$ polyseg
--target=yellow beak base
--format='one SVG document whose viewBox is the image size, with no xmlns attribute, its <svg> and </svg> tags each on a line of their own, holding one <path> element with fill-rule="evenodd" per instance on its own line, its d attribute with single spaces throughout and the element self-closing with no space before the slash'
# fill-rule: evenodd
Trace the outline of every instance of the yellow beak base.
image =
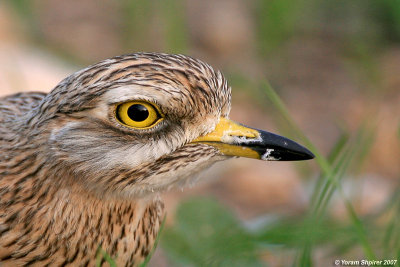
<svg viewBox="0 0 400 267">
<path fill-rule="evenodd" d="M 260 159 L 260 155 L 255 151 L 247 147 L 238 145 L 234 145 L 233 138 L 242 138 L 255 139 L 260 136 L 257 130 L 243 126 L 232 121 L 227 118 L 221 117 L 219 122 L 211 133 L 196 139 L 192 142 L 199 143 L 205 143 L 213 146 L 219 149 L 222 154 L 229 156 L 233 156 L 246 157 L 251 158 Z"/>
<path fill-rule="evenodd" d="M 211 133 L 200 137 L 191 142 L 196 143 L 202 143 L 216 147 L 222 155 L 243 157 L 267 160 L 279 160 L 283 161 L 300 160 L 305 160 L 314 158 L 314 155 L 307 149 L 293 141 L 287 138 L 271 133 L 265 131 L 259 130 L 244 126 L 232 121 L 227 118 L 221 117 L 219 122 Z"/>
</svg>

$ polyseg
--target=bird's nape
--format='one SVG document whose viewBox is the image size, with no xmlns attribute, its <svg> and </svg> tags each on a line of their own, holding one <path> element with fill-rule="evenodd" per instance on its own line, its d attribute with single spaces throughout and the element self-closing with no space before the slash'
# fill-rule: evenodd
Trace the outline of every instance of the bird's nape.
<svg viewBox="0 0 400 267">
<path fill-rule="evenodd" d="M 135 53 L 105 60 L 75 73 L 65 79 L 48 94 L 24 93 L 0 98 L 0 266 L 67 266 L 94 265 L 96 253 L 99 246 L 117 260 L 117 266 L 138 266 L 151 250 L 164 215 L 163 204 L 159 198 L 159 193 L 187 183 L 198 173 L 216 162 L 234 156 L 250 157 L 265 160 L 303 160 L 313 158 L 313 154 L 305 148 L 287 138 L 234 123 L 228 119 L 231 102 L 231 90 L 222 74 L 204 62 L 187 56 L 156 53 Z"/>
</svg>

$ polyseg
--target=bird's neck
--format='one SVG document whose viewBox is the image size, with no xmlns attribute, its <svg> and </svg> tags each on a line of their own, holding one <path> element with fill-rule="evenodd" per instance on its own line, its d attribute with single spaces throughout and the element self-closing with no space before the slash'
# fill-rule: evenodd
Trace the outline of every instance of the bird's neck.
<svg viewBox="0 0 400 267">
<path fill-rule="evenodd" d="M 102 195 L 85 187 L 81 181 L 68 172 L 68 168 L 59 164 L 53 163 L 51 158 L 47 155 L 45 143 L 31 142 L 29 136 L 8 143 L 0 157 L 0 210 L 7 216 L 0 221 L 0 229 L 20 229 L 8 235 L 6 231 L 0 232 L 0 240 L 6 240 L 9 244 L 10 253 L 23 249 L 33 251 L 40 254 L 39 248 L 47 248 L 46 253 L 56 253 L 67 251 L 62 255 L 52 255 L 58 259 L 72 259 L 76 257 L 87 257 L 89 261 L 95 260 L 96 252 L 100 246 L 115 258 L 117 251 L 126 251 L 126 255 L 119 253 L 118 260 L 123 267 L 126 262 L 139 262 L 150 252 L 164 213 L 163 204 L 157 196 L 150 196 L 146 198 L 125 199 L 114 196 Z M 138 236 L 146 236 L 145 243 Z M 26 235 L 26 231 L 34 234 Z M 7 224 L 2 228 L 2 222 Z M 73 252 L 70 248 L 77 248 Z"/>
<path fill-rule="evenodd" d="M 101 248 L 116 260 L 118 266 L 130 265 L 140 263 L 148 255 L 152 248 L 164 214 L 163 204 L 158 197 L 135 199 L 135 200 L 103 198 L 89 192 L 84 192 L 73 185 L 69 188 L 58 188 L 45 184 L 39 188 L 32 184 L 29 188 L 26 184 L 23 189 L 16 193 L 19 187 L 10 188 L 9 197 L 5 196 L 9 201 L 0 205 L 10 217 L 4 218 L 8 225 L 20 230 L 8 237 L 7 232 L 0 236 L 11 244 L 9 247 L 10 251 L 29 250 L 32 255 L 41 255 L 55 259 L 61 263 L 67 261 L 85 261 L 94 266 L 97 250 Z M 18 195 L 13 200 L 10 195 Z M 34 233 L 29 235 L 25 232 Z"/>
<path fill-rule="evenodd" d="M 60 189 L 53 193 L 48 208 L 49 219 L 60 222 L 68 222 L 70 231 L 77 227 L 85 227 L 97 231 L 102 231 L 107 232 L 111 231 L 110 226 L 119 227 L 126 225 L 136 228 L 140 219 L 144 217 L 146 209 L 150 208 L 154 209 L 163 208 L 163 204 L 158 196 L 131 200 L 106 197 L 101 197 L 90 192 L 83 192 L 81 188 L 75 191 L 73 187 L 68 189 Z M 67 229 L 63 228 L 59 231 L 68 233 Z"/>
<path fill-rule="evenodd" d="M 150 253 L 159 230 L 162 219 L 164 216 L 164 206 L 159 197 L 145 198 L 132 200 L 112 199 L 111 198 L 103 199 L 87 192 L 84 194 L 78 191 L 74 191 L 58 190 L 53 199 L 50 213 L 49 222 L 56 222 L 53 226 L 53 230 L 56 234 L 58 239 L 62 239 L 76 245 L 72 247 L 86 246 L 91 247 L 91 254 L 93 258 L 96 254 L 95 250 L 100 247 L 116 260 L 118 266 L 125 266 L 128 262 L 135 263 L 142 262 L 146 256 Z"/>
</svg>

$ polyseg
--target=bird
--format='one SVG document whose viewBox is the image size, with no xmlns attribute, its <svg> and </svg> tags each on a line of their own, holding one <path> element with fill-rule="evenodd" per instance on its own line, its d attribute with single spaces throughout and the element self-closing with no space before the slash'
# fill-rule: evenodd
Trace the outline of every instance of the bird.
<svg viewBox="0 0 400 267">
<path fill-rule="evenodd" d="M 165 214 L 161 194 L 167 190 L 193 183 L 200 172 L 217 162 L 235 157 L 245 157 L 263 160 L 307 160 L 315 157 L 308 149 L 289 139 L 269 132 L 255 129 L 233 121 L 229 117 L 231 105 L 231 88 L 221 72 L 202 61 L 185 55 L 141 52 L 118 56 L 104 60 L 74 73 L 63 80 L 50 93 L 34 92 L 17 93 L 0 98 L 0 266 L 94 266 L 99 247 L 114 258 L 117 266 L 137 266 L 147 257 L 153 246 Z M 107 266 L 103 260 L 100 265 Z"/>
</svg>

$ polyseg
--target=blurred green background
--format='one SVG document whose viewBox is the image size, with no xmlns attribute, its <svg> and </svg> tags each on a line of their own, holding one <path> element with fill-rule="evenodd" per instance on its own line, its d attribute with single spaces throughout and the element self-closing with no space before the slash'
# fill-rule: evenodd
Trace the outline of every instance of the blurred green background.
<svg viewBox="0 0 400 267">
<path fill-rule="evenodd" d="M 313 161 L 297 163 L 261 162 L 245 159 L 233 159 L 206 172 L 196 187 L 164 193 L 168 214 L 158 247 L 147 266 L 333 266 L 334 260 L 400 260 L 400 0 L 217 0 L 166 0 L 162 1 L 102 0 L 95 1 L 33 0 L 2 0 L 0 6 L 0 95 L 29 90 L 49 91 L 63 78 L 85 66 L 112 56 L 140 51 L 152 51 L 187 54 L 201 59 L 224 72 L 232 87 L 233 99 L 231 118 L 251 126 L 280 133 L 299 141 L 313 150 L 318 157 Z"/>
</svg>

